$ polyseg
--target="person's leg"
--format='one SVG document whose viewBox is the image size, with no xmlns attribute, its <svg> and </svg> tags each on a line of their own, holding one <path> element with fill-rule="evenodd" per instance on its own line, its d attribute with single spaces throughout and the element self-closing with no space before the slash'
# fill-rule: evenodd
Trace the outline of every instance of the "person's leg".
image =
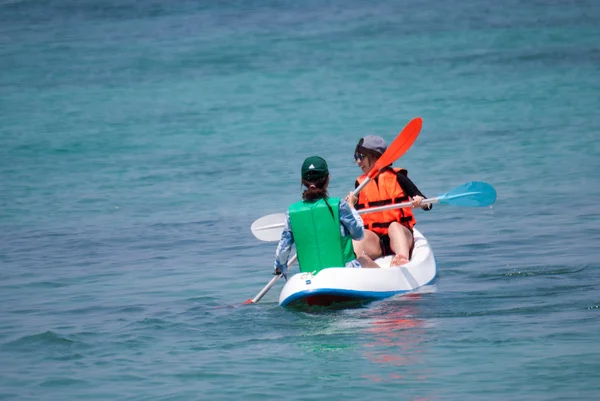
<svg viewBox="0 0 600 401">
<path fill-rule="evenodd" d="M 372 259 L 368 256 L 367 255 L 363 255 L 357 258 L 357 259 L 360 264 L 362 268 L 380 268 L 380 266 Z"/>
<path fill-rule="evenodd" d="M 380 245 L 380 240 L 378 235 L 373 232 L 369 230 L 365 230 L 363 239 L 359 241 L 353 240 L 354 251 L 357 257 L 366 256 L 373 260 L 381 256 L 382 252 Z"/>
<path fill-rule="evenodd" d="M 396 222 L 390 224 L 388 230 L 388 234 L 390 238 L 390 247 L 396 255 L 391 262 L 391 266 L 396 266 L 408 263 L 409 259 L 410 251 L 413 245 L 413 241 L 414 241 L 412 232 L 406 227 Z"/>
</svg>

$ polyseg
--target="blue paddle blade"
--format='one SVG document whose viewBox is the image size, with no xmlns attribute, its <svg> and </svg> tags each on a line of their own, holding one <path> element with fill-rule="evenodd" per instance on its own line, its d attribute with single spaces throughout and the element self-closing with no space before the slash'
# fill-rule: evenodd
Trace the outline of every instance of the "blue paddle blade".
<svg viewBox="0 0 600 401">
<path fill-rule="evenodd" d="M 483 182 L 473 181 L 459 186 L 438 198 L 439 203 L 448 205 L 473 207 L 488 206 L 493 204 L 496 200 L 496 190 L 490 184 Z"/>
</svg>

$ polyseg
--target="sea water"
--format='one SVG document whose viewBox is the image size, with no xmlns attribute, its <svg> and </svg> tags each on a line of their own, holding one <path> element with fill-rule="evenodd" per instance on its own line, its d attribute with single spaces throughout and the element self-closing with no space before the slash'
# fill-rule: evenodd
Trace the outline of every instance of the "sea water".
<svg viewBox="0 0 600 401">
<path fill-rule="evenodd" d="M 56 0 L 50 1 L 0 0 L 0 400 L 322 400 L 326 399 L 429 400 L 596 400 L 600 391 L 600 177 L 600 3 L 596 1 L 320 1 L 208 1 Z M 427 236 L 437 259 L 439 279 L 424 290 L 350 310 L 294 312 L 278 307 L 279 282 L 257 305 L 241 306 L 271 279 L 275 244 L 254 239 L 249 226 L 263 215 L 282 212 L 300 197 L 300 166 L 305 157 L 319 154 L 330 163 L 332 196 L 346 196 L 360 172 L 352 157 L 358 138 L 375 133 L 390 141 L 415 116 L 423 117 L 424 127 L 413 146 L 397 163 L 427 196 L 434 197 L 470 180 L 488 181 L 498 191 L 498 202 L 487 208 L 434 207 L 430 212 L 416 211 L 419 230 Z"/>
</svg>

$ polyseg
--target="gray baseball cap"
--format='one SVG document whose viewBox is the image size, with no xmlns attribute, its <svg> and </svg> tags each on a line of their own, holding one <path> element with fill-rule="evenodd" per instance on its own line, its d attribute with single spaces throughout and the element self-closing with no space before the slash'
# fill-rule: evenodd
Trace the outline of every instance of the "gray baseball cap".
<svg viewBox="0 0 600 401">
<path fill-rule="evenodd" d="M 357 145 L 357 150 L 359 146 L 360 147 L 371 150 L 380 154 L 382 154 L 387 150 L 387 146 L 383 138 L 375 135 L 369 135 L 360 139 Z"/>
</svg>

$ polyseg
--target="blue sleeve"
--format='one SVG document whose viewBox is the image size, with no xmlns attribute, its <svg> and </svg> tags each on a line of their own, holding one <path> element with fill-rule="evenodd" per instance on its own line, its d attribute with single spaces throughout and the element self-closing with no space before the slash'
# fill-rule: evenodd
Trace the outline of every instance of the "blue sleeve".
<svg viewBox="0 0 600 401">
<path fill-rule="evenodd" d="M 364 225 L 363 221 L 361 217 L 356 210 L 350 207 L 346 201 L 342 199 L 339 205 L 339 213 L 340 221 L 343 226 L 347 231 L 350 236 L 355 240 L 359 240 L 363 239 L 364 235 Z"/>
<path fill-rule="evenodd" d="M 288 261 L 292 246 L 294 244 L 294 240 L 289 217 L 289 212 L 286 212 L 286 220 L 284 228 L 278 245 L 276 251 L 275 255 L 274 268 L 274 272 L 278 267 L 287 280 Z"/>
</svg>

